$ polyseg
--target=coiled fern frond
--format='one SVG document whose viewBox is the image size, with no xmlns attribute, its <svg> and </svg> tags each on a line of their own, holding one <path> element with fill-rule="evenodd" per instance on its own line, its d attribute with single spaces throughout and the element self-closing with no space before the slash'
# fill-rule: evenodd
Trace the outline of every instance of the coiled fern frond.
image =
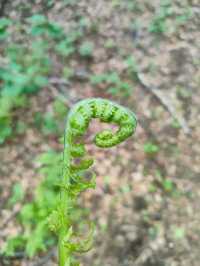
<svg viewBox="0 0 200 266">
<path fill-rule="evenodd" d="M 59 237 L 59 266 L 68 266 L 79 265 L 73 261 L 73 252 L 85 252 L 91 248 L 92 243 L 93 227 L 88 237 L 83 240 L 76 240 L 76 236 L 72 228 L 72 223 L 70 214 L 72 203 L 76 202 L 77 196 L 86 189 L 95 187 L 95 177 L 94 173 L 89 181 L 85 178 L 85 174 L 92 165 L 93 163 L 93 159 L 87 157 L 84 143 L 79 140 L 86 132 L 90 122 L 93 118 L 97 118 L 103 122 L 116 124 L 119 128 L 114 134 L 111 130 L 104 130 L 96 135 L 94 139 L 95 144 L 99 147 L 104 148 L 112 147 L 122 142 L 132 135 L 135 131 L 137 123 L 136 117 L 133 112 L 115 103 L 105 99 L 97 98 L 93 98 L 79 101 L 71 110 L 68 115 L 65 133 L 63 169 L 63 178 L 61 184 L 61 194 L 60 203 L 57 210 L 53 212 L 49 218 L 49 223 L 50 229 L 56 232 Z"/>
</svg>

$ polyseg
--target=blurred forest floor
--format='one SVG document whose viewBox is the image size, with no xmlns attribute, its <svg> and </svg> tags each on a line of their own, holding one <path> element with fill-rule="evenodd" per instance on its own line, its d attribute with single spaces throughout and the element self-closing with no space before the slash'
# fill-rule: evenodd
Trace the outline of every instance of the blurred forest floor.
<svg viewBox="0 0 200 266">
<path fill-rule="evenodd" d="M 27 21 L 31 16 L 39 14 L 62 26 L 65 32 L 79 33 L 67 42 L 57 42 L 56 27 L 50 27 L 50 33 L 41 37 L 41 18 L 35 17 L 31 22 L 34 27 L 33 38 L 37 37 L 47 40 L 51 69 L 46 75 L 47 81 L 37 93 L 30 94 L 26 99 L 29 103 L 12 109 L 12 120 L 13 134 L 8 137 L 0 147 L 0 188 L 1 192 L 0 207 L 0 246 L 3 246 L 6 236 L 11 236 L 22 230 L 15 218 L 23 203 L 17 203 L 10 209 L 6 203 L 12 192 L 12 185 L 19 181 L 26 192 L 25 201 L 30 201 L 33 189 L 44 177 L 38 172 L 38 165 L 35 161 L 36 156 L 51 149 L 62 152 L 62 145 L 58 142 L 64 131 L 64 117 L 57 115 L 55 105 L 61 102 L 69 108 L 78 100 L 89 97 L 100 97 L 112 99 L 132 109 L 137 115 L 139 123 L 134 138 L 130 138 L 126 143 L 108 151 L 98 149 L 91 144 L 93 132 L 102 126 L 94 122 L 87 140 L 88 148 L 96 159 L 95 169 L 97 173 L 97 188 L 83 194 L 79 204 L 91 210 L 91 218 L 97 225 L 94 248 L 87 254 L 79 256 L 84 265 L 109 266 L 199 266 L 200 256 L 200 214 L 199 210 L 200 200 L 200 66 L 200 4 L 198 0 L 152 1 L 111 0 L 31 1 L 14 0 L 2 5 L 1 15 L 15 21 L 10 28 L 13 43 L 30 47 L 33 41 L 25 31 L 30 26 Z M 1 260 L 2 265 L 18 265 L 23 266 L 56 265 L 56 257 L 53 252 L 43 263 L 40 259 L 47 254 L 42 253 L 32 259 L 22 258 L 18 260 L 6 261 Z M 2 41 L 0 45 L 0 65 L 4 57 L 3 50 L 7 44 Z M 35 52 L 39 57 L 44 55 L 46 48 L 40 47 Z M 55 40 L 49 41 L 49 34 Z M 59 125 L 53 124 L 56 118 Z M 29 60 L 34 64 L 35 58 Z"/>
</svg>

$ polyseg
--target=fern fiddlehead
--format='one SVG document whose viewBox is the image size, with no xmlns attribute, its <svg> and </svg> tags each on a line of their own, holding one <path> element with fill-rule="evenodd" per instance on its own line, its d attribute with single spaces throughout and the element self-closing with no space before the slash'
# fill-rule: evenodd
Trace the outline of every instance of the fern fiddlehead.
<svg viewBox="0 0 200 266">
<path fill-rule="evenodd" d="M 63 177 L 61 185 L 61 194 L 60 203 L 57 210 L 53 212 L 49 218 L 50 229 L 56 232 L 59 237 L 59 266 L 78 266 L 79 264 L 73 262 L 73 252 L 84 252 L 90 249 L 92 241 L 92 232 L 85 240 L 79 241 L 75 241 L 74 238 L 75 235 L 72 228 L 72 223 L 70 215 L 70 209 L 76 201 L 78 194 L 86 189 L 95 187 L 95 177 L 93 173 L 91 180 L 87 181 L 85 180 L 84 175 L 88 169 L 93 165 L 93 158 L 87 158 L 84 143 L 77 142 L 87 131 L 91 119 L 96 118 L 103 122 L 116 124 L 120 128 L 114 133 L 110 130 L 104 130 L 96 135 L 94 141 L 97 146 L 103 148 L 107 148 L 112 147 L 122 142 L 132 135 L 136 129 L 137 121 L 135 115 L 129 110 L 117 104 L 105 99 L 97 98 L 92 98 L 90 99 L 82 100 L 73 107 L 69 113 L 66 126 L 65 135 L 63 167 Z"/>
</svg>

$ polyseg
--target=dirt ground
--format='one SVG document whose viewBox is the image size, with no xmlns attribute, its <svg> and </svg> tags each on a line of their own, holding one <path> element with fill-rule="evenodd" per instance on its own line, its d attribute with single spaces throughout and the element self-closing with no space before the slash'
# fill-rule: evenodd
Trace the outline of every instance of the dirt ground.
<svg viewBox="0 0 200 266">
<path fill-rule="evenodd" d="M 200 4 L 198 0 L 173 1 L 173 12 L 179 15 L 189 6 L 193 14 L 184 25 L 175 26 L 175 16 L 167 19 L 168 30 L 162 34 L 149 32 L 148 27 L 159 8 L 159 1 L 131 1 L 81 0 L 64 9 L 61 1 L 56 1 L 53 7 L 46 12 L 49 18 L 68 27 L 75 22 L 77 14 L 88 19 L 89 26 L 84 38 L 94 43 L 93 59 L 87 60 L 77 57 L 69 62 L 75 71 L 75 76 L 66 87 L 68 98 L 70 104 L 87 97 L 104 97 L 112 99 L 129 107 L 138 115 L 138 126 L 135 136 L 119 146 L 108 151 L 100 150 L 88 143 L 88 150 L 95 154 L 96 162 L 95 167 L 97 174 L 97 188 L 93 191 L 88 191 L 81 196 L 80 204 L 91 209 L 91 218 L 97 225 L 94 248 L 88 253 L 80 256 L 83 265 L 104 266 L 200 266 L 200 229 L 199 225 L 200 215 L 199 209 L 200 201 L 200 90 Z M 22 138 L 17 138 L 0 147 L 0 177 L 1 199 L 0 203 L 1 213 L 1 226 L 14 210 L 9 210 L 4 207 L 5 202 L 9 195 L 13 180 L 19 180 L 25 189 L 30 189 L 30 182 L 34 187 L 40 181 L 35 178 L 37 169 L 34 159 L 40 153 L 51 148 L 62 149 L 56 139 L 44 137 L 31 126 Z M 133 89 L 128 97 L 111 96 L 104 86 L 93 86 L 89 80 L 91 73 L 98 74 L 115 70 Z M 23 119 L 31 123 L 32 112 L 36 110 L 47 111 L 51 106 L 55 91 L 59 91 L 59 85 L 53 85 L 55 90 L 46 88 L 31 98 L 30 111 L 23 115 Z M 4 265 L 36 266 L 43 265 L 56 266 L 56 256 L 54 252 L 43 264 L 39 256 L 32 260 L 22 259 L 8 262 Z M 131 79 L 123 59 L 131 54 L 137 62 L 137 78 Z M 14 235 L 18 228 L 14 217 L 1 230 L 0 235 L 3 240 L 6 235 Z M 143 150 L 146 142 L 154 142 L 160 149 L 156 154 L 148 154 Z M 136 2 L 138 6 L 133 10 L 120 5 L 120 3 Z M 14 7 L 14 3 L 7 7 L 12 17 L 19 16 Z M 34 9 L 40 12 L 41 4 L 39 0 Z M 56 62 L 58 74 L 62 66 L 61 62 Z M 175 125 L 175 120 L 179 122 L 179 126 Z M 94 126 L 90 130 L 92 136 Z M 16 210 L 21 206 L 15 206 Z"/>
</svg>

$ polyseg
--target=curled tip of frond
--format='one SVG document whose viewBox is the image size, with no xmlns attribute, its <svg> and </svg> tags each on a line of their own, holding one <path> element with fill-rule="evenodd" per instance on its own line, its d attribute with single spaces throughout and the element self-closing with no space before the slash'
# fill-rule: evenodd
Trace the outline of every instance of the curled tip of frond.
<svg viewBox="0 0 200 266">
<path fill-rule="evenodd" d="M 68 118 L 68 124 L 70 125 L 67 130 L 71 130 L 71 134 L 74 139 L 77 137 L 82 135 L 86 133 L 89 123 L 92 118 L 99 118 L 101 122 L 113 123 L 119 126 L 119 130 L 115 133 L 110 132 L 112 131 L 106 130 L 101 132 L 96 135 L 95 140 L 96 145 L 100 147 L 111 147 L 118 144 L 122 142 L 133 134 L 136 128 L 137 122 L 136 116 L 129 110 L 117 104 L 107 100 L 98 98 L 97 99 L 89 99 L 81 101 L 72 109 Z"/>
<path fill-rule="evenodd" d="M 137 125 L 137 120 L 135 114 L 129 110 L 111 101 L 105 99 L 95 98 L 83 100 L 76 104 L 71 110 L 68 116 L 65 139 L 66 141 L 65 150 L 69 157 L 67 160 L 69 164 L 64 165 L 64 169 L 69 170 L 70 178 L 75 174 L 77 174 L 81 171 L 85 171 L 91 167 L 93 163 L 93 159 L 80 159 L 80 158 L 85 156 L 85 147 L 83 143 L 77 143 L 79 137 L 85 134 L 88 128 L 90 122 L 93 118 L 97 118 L 103 122 L 116 124 L 118 126 L 118 130 L 115 133 L 110 130 L 104 130 L 96 134 L 94 139 L 94 143 L 99 147 L 103 148 L 107 148 L 115 146 L 124 141 L 134 133 Z M 81 160 L 79 160 L 77 163 L 77 158 Z"/>
</svg>

